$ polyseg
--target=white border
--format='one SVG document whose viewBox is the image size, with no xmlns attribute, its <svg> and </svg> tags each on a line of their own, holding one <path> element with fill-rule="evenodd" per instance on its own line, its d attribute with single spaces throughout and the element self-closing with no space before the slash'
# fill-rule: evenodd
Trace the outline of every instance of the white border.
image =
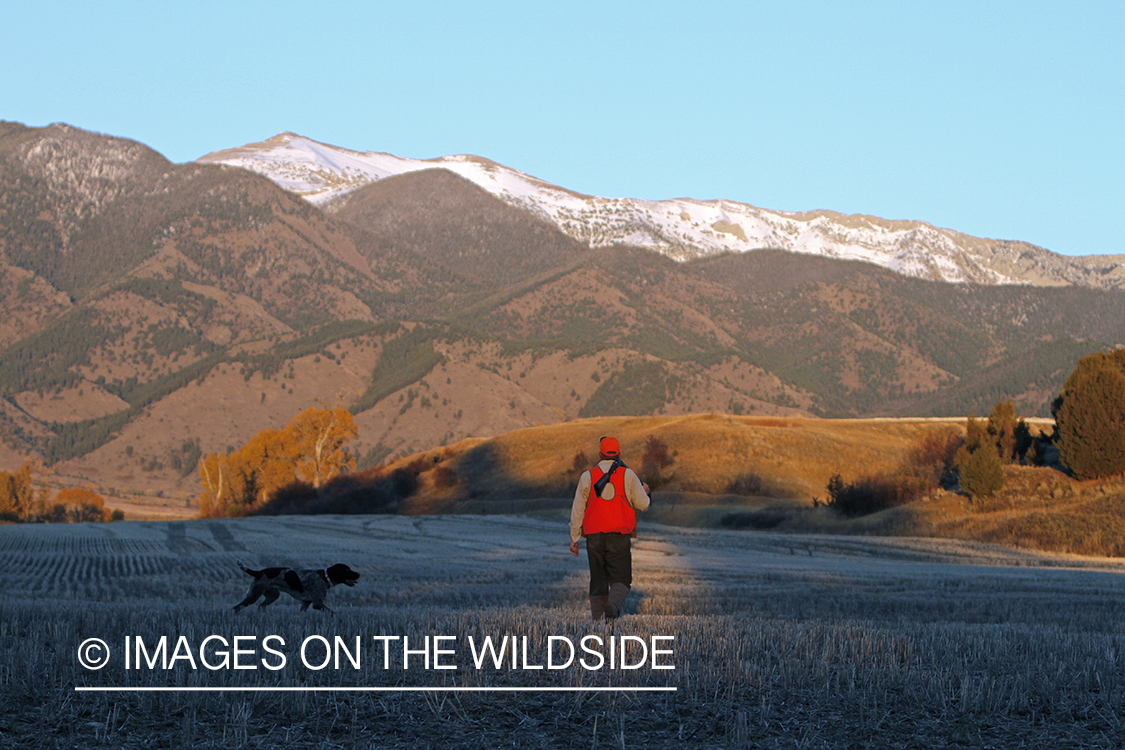
<svg viewBox="0 0 1125 750">
<path fill-rule="evenodd" d="M 396 687 L 388 686 L 366 687 L 302 687 L 280 686 L 238 687 L 231 686 L 211 687 L 132 687 L 110 686 L 75 686 L 75 692 L 676 692 L 678 687 L 491 687 L 487 686 L 475 687 L 442 686 L 426 687 Z"/>
</svg>

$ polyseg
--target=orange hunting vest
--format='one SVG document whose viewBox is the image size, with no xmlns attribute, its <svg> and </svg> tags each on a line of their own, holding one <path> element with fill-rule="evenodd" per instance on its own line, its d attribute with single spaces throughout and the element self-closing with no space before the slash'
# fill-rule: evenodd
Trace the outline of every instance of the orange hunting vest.
<svg viewBox="0 0 1125 750">
<path fill-rule="evenodd" d="M 613 532 L 627 534 L 632 534 L 636 526 L 636 514 L 626 496 L 624 482 L 626 469 L 622 467 L 611 476 L 609 483 L 603 493 L 609 495 L 609 486 L 613 487 L 613 497 L 609 501 L 597 496 L 593 486 L 604 474 L 598 465 L 590 469 L 591 479 L 591 488 L 584 515 L 582 529 L 584 535 L 596 533 Z"/>
</svg>

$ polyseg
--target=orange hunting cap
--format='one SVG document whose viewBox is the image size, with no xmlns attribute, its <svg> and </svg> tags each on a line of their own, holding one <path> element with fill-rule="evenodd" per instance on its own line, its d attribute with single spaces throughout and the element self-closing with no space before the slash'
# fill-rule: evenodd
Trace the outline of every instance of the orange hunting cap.
<svg viewBox="0 0 1125 750">
<path fill-rule="evenodd" d="M 620 455 L 620 446 L 618 440 L 612 437 L 607 436 L 600 439 L 600 455 L 607 457 L 615 457 Z"/>
</svg>

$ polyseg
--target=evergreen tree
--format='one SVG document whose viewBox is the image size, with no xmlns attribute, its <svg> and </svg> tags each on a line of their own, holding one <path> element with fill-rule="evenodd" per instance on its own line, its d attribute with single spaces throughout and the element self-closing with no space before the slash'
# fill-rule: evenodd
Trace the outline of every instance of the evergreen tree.
<svg viewBox="0 0 1125 750">
<path fill-rule="evenodd" d="M 995 404 L 989 416 L 987 430 L 990 439 L 996 446 L 998 455 L 1003 463 L 1011 463 L 1016 457 L 1016 446 L 1017 442 L 1016 433 L 1020 421 L 1012 401 L 1008 399 Z"/>
<path fill-rule="evenodd" d="M 1003 488 L 1005 478 L 1003 465 L 997 452 L 991 449 L 990 445 L 985 445 L 970 454 L 962 464 L 960 470 L 960 485 L 971 497 L 988 496 Z"/>
<path fill-rule="evenodd" d="M 1003 463 L 1000 457 L 997 440 L 997 435 L 1009 421 L 1008 408 L 999 404 L 993 410 L 993 414 L 987 423 L 970 416 L 967 422 L 965 442 L 958 451 L 954 460 L 954 466 L 959 470 L 961 488 L 973 497 L 992 494 L 1003 487 L 1004 481 Z M 1014 406 L 1009 414 L 1014 425 Z M 1014 447 L 1014 436 L 1012 441 Z"/>
<path fill-rule="evenodd" d="M 1060 460 L 1080 480 L 1125 473 L 1125 349 L 1117 349 L 1109 353 L 1095 353 L 1082 358 L 1066 381 L 1063 391 L 1053 404 Z"/>
<path fill-rule="evenodd" d="M 954 466 L 960 469 L 964 462 L 983 445 L 989 442 L 989 437 L 987 429 L 987 423 L 970 415 L 966 423 L 965 440 L 956 453 L 954 460 Z"/>
<path fill-rule="evenodd" d="M 1029 459 L 1029 453 L 1032 452 L 1035 442 L 1035 436 L 1032 435 L 1030 428 L 1024 419 L 1020 418 L 1015 429 L 1015 451 L 1016 457 L 1021 463 L 1027 460 L 1034 465 L 1034 453 Z"/>
</svg>

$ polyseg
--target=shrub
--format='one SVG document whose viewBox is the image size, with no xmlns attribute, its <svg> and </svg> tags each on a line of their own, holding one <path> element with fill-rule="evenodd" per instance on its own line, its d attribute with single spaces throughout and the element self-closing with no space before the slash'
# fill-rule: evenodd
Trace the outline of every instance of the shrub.
<svg viewBox="0 0 1125 750">
<path fill-rule="evenodd" d="M 67 515 L 68 520 L 75 523 L 90 522 L 103 522 L 108 520 L 108 514 L 104 511 L 103 507 L 92 504 L 82 503 L 68 508 Z"/>
<path fill-rule="evenodd" d="M 338 476 L 318 488 L 303 480 L 296 480 L 274 492 L 266 502 L 252 511 L 253 515 L 367 514 L 394 512 L 401 497 L 396 494 L 392 477 L 375 471 L 357 474 Z"/>
<path fill-rule="evenodd" d="M 893 478 L 873 476 L 861 478 L 853 483 L 845 483 L 838 473 L 830 478 L 827 488 L 829 496 L 828 505 L 844 515 L 852 517 L 874 513 L 900 504 L 899 487 Z"/>
<path fill-rule="evenodd" d="M 1125 348 L 1108 353 L 1095 353 L 1082 358 L 1066 381 L 1062 392 L 1053 404 L 1052 410 L 1056 420 L 1057 440 L 1060 460 L 1079 479 L 1091 479 L 1125 472 Z"/>
<path fill-rule="evenodd" d="M 651 489 L 655 489 L 665 483 L 661 473 L 663 469 L 669 466 L 674 462 L 668 450 L 668 446 L 660 439 L 651 435 L 646 438 L 645 449 L 642 455 L 642 467 L 641 472 L 643 480 L 649 484 Z"/>
<path fill-rule="evenodd" d="M 78 488 L 67 488 L 59 491 L 56 496 L 54 509 L 51 514 L 51 521 L 55 520 L 59 514 L 57 508 L 61 506 L 64 510 L 62 515 L 66 521 L 78 523 L 85 522 L 103 522 L 109 520 L 110 516 L 109 512 L 104 509 L 104 498 L 89 489 L 80 487 Z"/>
<path fill-rule="evenodd" d="M 393 488 L 394 494 L 401 498 L 409 497 L 416 491 L 419 485 L 419 477 L 427 468 L 423 459 L 419 457 L 406 465 L 395 469 L 389 477 Z"/>
<path fill-rule="evenodd" d="M 67 506 L 63 503 L 54 503 L 45 509 L 43 513 L 36 518 L 37 521 L 48 523 L 66 523 L 68 519 L 67 516 Z"/>
<path fill-rule="evenodd" d="M 910 451 L 899 473 L 915 478 L 920 488 L 919 494 L 937 489 L 943 482 L 951 477 L 956 457 L 965 440 L 955 429 L 942 429 L 926 433 Z"/>
<path fill-rule="evenodd" d="M 747 472 L 737 477 L 729 483 L 726 489 L 728 493 L 747 496 L 756 496 L 769 495 L 770 492 L 764 479 L 758 474 L 754 472 Z"/>
<path fill-rule="evenodd" d="M 936 430 L 927 433 L 912 447 L 903 463 L 890 475 L 864 477 L 850 484 L 844 482 L 838 473 L 832 476 L 827 486 L 828 506 L 847 516 L 864 515 L 911 502 L 936 489 L 945 481 L 951 481 L 954 462 L 963 449 L 963 438 L 954 430 Z M 985 434 L 982 426 L 978 433 Z"/>
<path fill-rule="evenodd" d="M 273 492 L 265 503 L 254 512 L 258 515 L 291 515 L 308 513 L 319 497 L 317 490 L 310 482 L 297 479 L 286 484 Z"/>
<path fill-rule="evenodd" d="M 1005 477 L 1002 463 L 998 453 L 988 444 L 971 453 L 961 464 L 960 475 L 961 486 L 971 497 L 988 496 L 1000 490 L 1004 485 Z"/>
</svg>

